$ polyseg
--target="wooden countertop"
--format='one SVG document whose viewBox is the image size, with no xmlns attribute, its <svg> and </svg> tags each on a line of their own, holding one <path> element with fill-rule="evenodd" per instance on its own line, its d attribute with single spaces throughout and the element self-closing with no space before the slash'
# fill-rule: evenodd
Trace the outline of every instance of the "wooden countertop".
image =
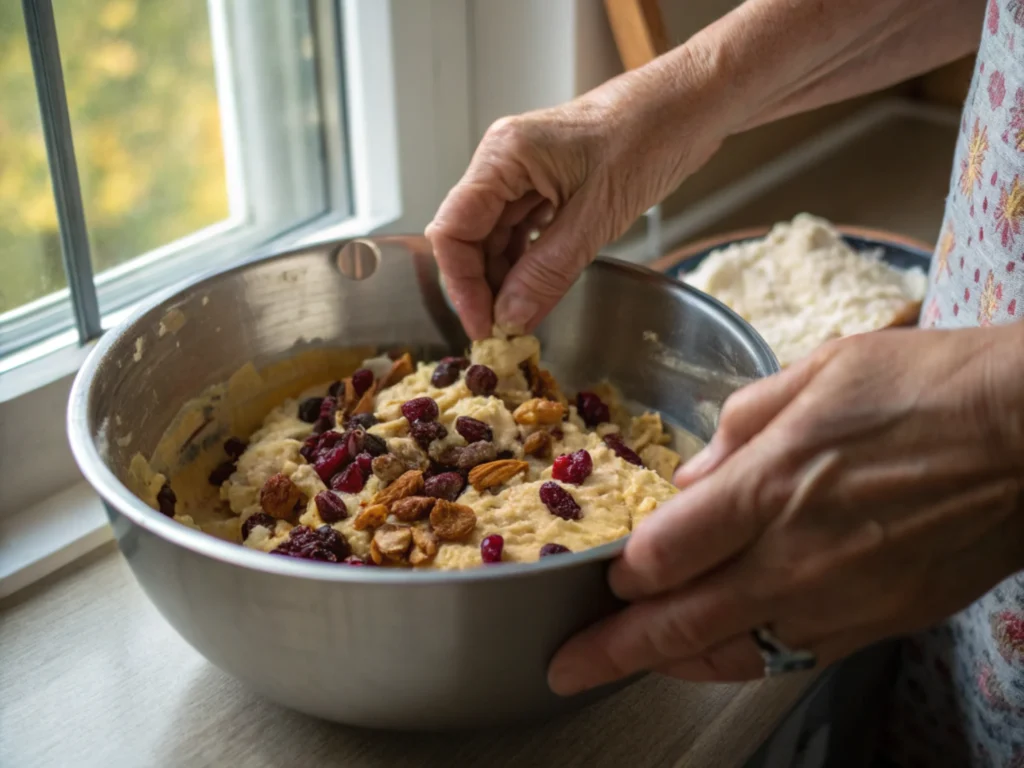
<svg viewBox="0 0 1024 768">
<path fill-rule="evenodd" d="M 169 627 L 143 594 L 113 543 L 0 603 L 0 765 L 45 768 L 49 766 L 344 766 L 576 766 L 742 766 L 814 680 L 813 674 L 741 685 L 696 685 L 652 676 L 582 711 L 548 723 L 476 734 L 402 735 L 358 730 L 316 720 L 281 708 L 252 693 L 204 660 Z"/>
</svg>

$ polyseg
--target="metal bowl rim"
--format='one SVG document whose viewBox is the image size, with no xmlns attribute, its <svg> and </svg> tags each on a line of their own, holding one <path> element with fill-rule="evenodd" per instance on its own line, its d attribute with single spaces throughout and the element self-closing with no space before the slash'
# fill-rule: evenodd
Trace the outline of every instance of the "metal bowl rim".
<svg viewBox="0 0 1024 768">
<path fill-rule="evenodd" d="M 213 559 L 269 574 L 322 581 L 358 584 L 399 584 L 410 586 L 474 582 L 533 576 L 546 572 L 612 559 L 623 551 L 629 536 L 590 549 L 561 556 L 544 558 L 532 563 L 514 563 L 457 570 L 417 571 L 371 567 L 346 567 L 285 557 L 274 557 L 184 526 L 145 504 L 118 479 L 102 459 L 89 429 L 88 418 L 89 397 L 100 362 L 115 344 L 130 331 L 141 318 L 175 296 L 216 278 L 222 278 L 255 265 L 326 249 L 331 252 L 351 239 L 346 239 L 245 260 L 227 269 L 211 269 L 184 285 L 173 286 L 151 296 L 99 339 L 80 369 L 71 388 L 67 416 L 67 432 L 72 453 L 85 478 L 106 503 L 137 525 L 171 543 Z M 671 290 L 686 293 L 718 314 L 725 323 L 740 331 L 772 372 L 778 371 L 777 359 L 762 337 L 726 305 L 677 279 L 641 266 L 606 256 L 598 256 L 589 268 L 608 269 L 629 273 L 636 278 L 664 285 Z M 396 236 L 378 239 L 410 242 L 412 238 Z"/>
</svg>

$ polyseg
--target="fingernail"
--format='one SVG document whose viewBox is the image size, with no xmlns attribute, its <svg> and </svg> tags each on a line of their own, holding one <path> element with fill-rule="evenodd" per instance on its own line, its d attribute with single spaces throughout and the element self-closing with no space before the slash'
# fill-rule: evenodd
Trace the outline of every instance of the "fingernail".
<svg viewBox="0 0 1024 768">
<path fill-rule="evenodd" d="M 558 695 L 564 697 L 574 695 L 592 687 L 587 681 L 586 670 L 573 661 L 557 660 L 551 664 L 548 676 L 548 684 L 552 691 Z"/>
<path fill-rule="evenodd" d="M 712 439 L 702 450 L 692 457 L 681 467 L 676 472 L 673 479 L 675 485 L 682 487 L 696 479 L 702 474 L 710 470 L 718 462 L 721 451 L 717 443 Z"/>
<path fill-rule="evenodd" d="M 527 329 L 531 328 L 531 322 L 540 310 L 540 304 L 530 297 L 517 294 L 513 294 L 500 299 L 495 309 L 495 319 L 497 324 L 502 327 Z"/>
</svg>

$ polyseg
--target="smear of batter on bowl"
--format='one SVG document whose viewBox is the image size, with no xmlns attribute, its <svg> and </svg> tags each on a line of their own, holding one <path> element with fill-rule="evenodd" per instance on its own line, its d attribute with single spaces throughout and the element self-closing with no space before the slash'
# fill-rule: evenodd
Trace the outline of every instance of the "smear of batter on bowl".
<svg viewBox="0 0 1024 768">
<path fill-rule="evenodd" d="M 225 418 L 228 401 L 251 398 L 266 382 L 265 374 L 247 365 L 216 395 L 207 394 L 186 408 L 149 462 L 137 455 L 131 466 L 132 486 L 146 502 L 184 524 L 271 554 L 357 565 L 458 569 L 498 562 L 526 562 L 562 552 L 579 551 L 620 539 L 676 491 L 669 479 L 684 457 L 669 445 L 673 436 L 656 412 L 632 416 L 613 387 L 603 383 L 568 400 L 551 374 L 540 366 L 540 344 L 534 336 L 507 336 L 497 332 L 494 338 L 474 343 L 468 356 L 415 364 L 408 353 L 391 358 L 367 355 L 350 375 L 273 403 L 261 392 L 263 423 L 243 430 L 245 419 Z M 211 448 L 205 455 L 176 463 L 169 445 L 180 446 L 185 439 Z M 694 438 L 683 449 L 688 457 L 701 446 Z M 215 425 L 227 422 L 237 431 L 226 434 Z"/>
</svg>

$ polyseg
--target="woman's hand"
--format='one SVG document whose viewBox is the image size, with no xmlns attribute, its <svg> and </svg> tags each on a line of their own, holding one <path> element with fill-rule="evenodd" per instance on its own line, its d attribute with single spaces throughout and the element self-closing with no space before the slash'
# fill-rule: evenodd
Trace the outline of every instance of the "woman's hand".
<svg viewBox="0 0 1024 768">
<path fill-rule="evenodd" d="M 632 72 L 564 105 L 497 121 L 484 136 L 463 178 L 446 198 L 426 231 L 453 302 L 471 338 L 489 337 L 493 322 L 518 331 L 529 330 L 546 315 L 605 244 L 622 234 L 638 216 L 668 193 L 716 149 L 721 133 L 698 126 L 697 119 L 671 125 L 661 113 L 647 83 L 651 73 Z M 543 232 L 534 243 L 529 238 L 534 231 Z M 688 76 L 681 64 L 680 82 Z M 700 72 L 691 72 L 695 84 Z"/>
<path fill-rule="evenodd" d="M 766 624 L 790 648 L 812 651 L 824 665 L 878 639 L 923 628 L 961 609 L 1024 565 L 1024 513 L 1020 503 L 1024 472 L 1024 325 L 957 331 L 889 331 L 839 340 L 784 372 L 743 389 L 728 400 L 712 443 L 676 475 L 684 490 L 636 530 L 609 576 L 614 591 L 634 604 L 567 642 L 552 662 L 549 681 L 556 692 L 568 694 L 650 668 L 690 680 L 743 680 L 761 676 L 764 667 L 749 631 Z"/>
</svg>

